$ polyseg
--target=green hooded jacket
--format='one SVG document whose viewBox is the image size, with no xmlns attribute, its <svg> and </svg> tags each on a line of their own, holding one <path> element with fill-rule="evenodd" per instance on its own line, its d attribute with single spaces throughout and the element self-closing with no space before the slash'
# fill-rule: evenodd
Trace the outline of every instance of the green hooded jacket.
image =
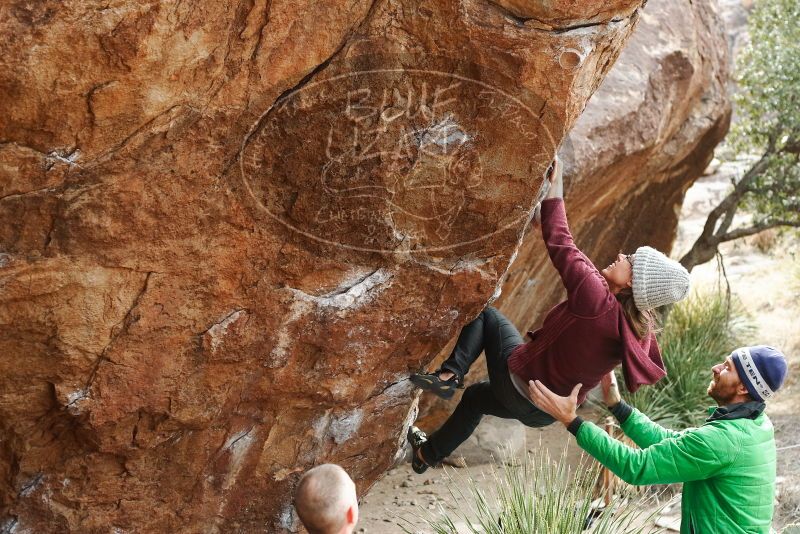
<svg viewBox="0 0 800 534">
<path fill-rule="evenodd" d="M 653 422 L 635 408 L 631 414 L 621 425 L 622 430 L 640 449 L 628 447 L 592 423 L 583 422 L 577 430 L 577 442 L 582 448 L 626 482 L 636 485 L 683 483 L 681 534 L 700 534 L 713 533 L 742 534 L 769 533 L 773 514 L 774 487 L 776 474 L 776 454 L 773 425 L 765 413 L 761 412 L 755 418 L 711 419 L 700 427 L 677 431 L 668 430 Z"/>
</svg>

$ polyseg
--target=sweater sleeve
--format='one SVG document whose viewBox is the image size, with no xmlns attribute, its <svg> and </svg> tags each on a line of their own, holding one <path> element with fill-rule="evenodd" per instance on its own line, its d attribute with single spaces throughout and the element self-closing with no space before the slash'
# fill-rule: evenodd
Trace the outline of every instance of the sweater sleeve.
<svg viewBox="0 0 800 534">
<path fill-rule="evenodd" d="M 541 204 L 542 233 L 551 261 L 559 273 L 568 295 L 568 307 L 574 314 L 589 317 L 596 316 L 608 310 L 610 302 L 613 298 L 603 277 L 594 265 L 576 246 L 568 226 L 564 203 L 562 199 L 547 199 Z"/>
<path fill-rule="evenodd" d="M 625 423 L 632 413 L 634 408 L 627 404 L 624 400 L 620 400 L 619 402 L 608 408 L 611 413 L 617 420 L 620 424 Z"/>
<path fill-rule="evenodd" d="M 651 332 L 647 339 L 643 342 L 639 341 L 629 326 L 623 312 L 620 307 L 618 322 L 620 327 L 619 331 L 623 346 L 622 361 L 623 374 L 628 391 L 633 392 L 637 391 L 640 386 L 654 384 L 666 376 L 666 370 L 655 335 Z"/>
<path fill-rule="evenodd" d="M 726 433 L 720 429 L 710 425 L 688 430 L 644 449 L 637 449 L 627 446 L 613 438 L 593 423 L 585 422 L 580 426 L 577 435 L 578 445 L 627 483 L 641 485 L 679 483 L 707 479 L 732 463 L 736 455 L 736 445 L 730 441 Z"/>
</svg>

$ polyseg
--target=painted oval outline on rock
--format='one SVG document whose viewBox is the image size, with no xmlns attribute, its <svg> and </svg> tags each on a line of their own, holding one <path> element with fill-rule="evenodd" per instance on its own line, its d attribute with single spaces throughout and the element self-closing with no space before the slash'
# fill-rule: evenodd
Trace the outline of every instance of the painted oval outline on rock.
<svg viewBox="0 0 800 534">
<path fill-rule="evenodd" d="M 271 113 L 284 110 L 293 99 L 298 100 L 311 91 L 321 89 L 347 78 L 379 76 L 411 76 L 438 77 L 473 85 L 491 94 L 500 96 L 518 110 L 523 110 L 530 120 L 529 126 L 538 133 L 537 140 L 543 142 L 535 156 L 544 156 L 537 164 L 544 168 L 558 146 L 550 130 L 542 119 L 547 116 L 547 101 L 540 99 L 536 100 L 542 103 L 540 111 L 535 111 L 521 99 L 498 87 L 460 74 L 431 69 L 401 68 L 378 68 L 341 73 L 318 81 L 313 81 L 281 96 L 254 121 L 242 141 L 238 156 L 240 173 L 248 196 L 259 210 L 289 229 L 308 238 L 325 244 L 362 252 L 377 253 L 441 252 L 455 249 L 486 240 L 496 235 L 527 223 L 532 215 L 537 195 L 530 193 L 530 205 L 525 207 L 521 214 L 493 229 L 476 237 L 452 243 L 411 247 L 385 247 L 365 246 L 337 241 L 310 231 L 292 222 L 286 217 L 272 211 L 259 196 L 254 185 L 254 180 L 245 166 L 248 148 L 257 145 L 252 141 L 265 131 Z M 458 125 L 458 121 L 443 120 L 428 127 L 426 131 L 438 128 L 447 134 L 444 138 L 446 147 L 450 141 L 460 147 L 471 141 L 470 132 L 464 132 Z M 321 179 L 322 190 L 335 194 L 346 189 L 351 198 L 376 195 L 368 192 L 388 188 L 380 186 L 364 186 L 337 189 L 331 186 L 331 180 L 325 180 L 327 169 L 323 165 Z M 404 210 L 402 205 L 386 200 L 387 205 L 408 216 L 424 219 L 421 215 Z M 426 141 L 424 137 L 418 140 L 418 149 L 421 154 L 430 155 L 425 148 Z M 428 141 L 430 146 L 442 145 L 441 136 Z M 481 73 L 492 72 L 482 66 Z M 386 113 L 387 109 L 381 109 L 380 118 Z M 476 167 L 481 168 L 480 155 Z M 449 166 L 457 168 L 458 162 Z M 468 180 L 467 187 L 474 187 Z"/>
</svg>

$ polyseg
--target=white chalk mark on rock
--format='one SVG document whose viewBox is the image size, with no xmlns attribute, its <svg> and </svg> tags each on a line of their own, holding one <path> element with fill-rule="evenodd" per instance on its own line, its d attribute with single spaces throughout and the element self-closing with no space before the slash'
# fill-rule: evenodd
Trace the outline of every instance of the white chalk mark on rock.
<svg viewBox="0 0 800 534">
<path fill-rule="evenodd" d="M 24 484 L 23 485 L 19 493 L 19 497 L 28 497 L 41 485 L 45 478 L 43 474 L 39 472 L 35 477 Z"/>
<path fill-rule="evenodd" d="M 289 313 L 280 328 L 276 345 L 271 354 L 273 361 L 278 365 L 285 363 L 287 355 L 286 351 L 292 340 L 287 329 L 290 325 L 310 310 L 308 305 L 313 304 L 320 309 L 333 309 L 341 311 L 358 308 L 373 300 L 378 293 L 390 285 L 393 274 L 385 269 L 378 269 L 365 274 L 363 269 L 350 272 L 333 291 L 320 295 L 313 295 L 297 288 L 287 287 L 290 292 L 298 298 L 291 306 Z"/>
<path fill-rule="evenodd" d="M 417 419 L 418 413 L 419 394 L 417 394 L 409 407 L 407 414 L 396 443 L 396 451 L 393 460 L 396 463 L 405 453 L 407 443 L 406 436 L 409 429 Z"/>
<path fill-rule="evenodd" d="M 218 322 L 213 325 L 205 331 L 205 335 L 209 336 L 211 351 L 215 352 L 223 341 L 223 339 L 227 333 L 228 328 L 242 318 L 246 318 L 248 314 L 246 310 L 242 309 L 238 309 L 231 312 Z"/>
<path fill-rule="evenodd" d="M 450 276 L 454 274 L 465 272 L 475 272 L 479 274 L 481 278 L 494 281 L 496 277 L 481 268 L 484 265 L 491 261 L 491 258 L 463 259 L 459 260 L 451 266 L 444 264 L 416 257 L 414 254 L 398 251 L 397 254 L 405 257 L 406 260 L 434 271 L 438 273 Z"/>
<path fill-rule="evenodd" d="M 52 151 L 46 155 L 45 162 L 48 169 L 52 167 L 57 162 L 63 163 L 72 166 L 81 167 L 76 162 L 79 158 L 81 154 L 80 149 L 76 149 L 71 152 L 64 155 L 55 150 Z"/>
<path fill-rule="evenodd" d="M 360 409 L 355 409 L 348 413 L 335 417 L 331 422 L 328 429 L 328 433 L 333 439 L 335 443 L 339 445 L 345 442 L 355 435 L 360 427 L 363 417 L 363 411 Z"/>
<path fill-rule="evenodd" d="M 289 330 L 290 326 L 302 316 L 310 310 L 310 304 L 304 300 L 296 300 L 291 304 L 289 312 L 278 330 L 276 343 L 270 354 L 270 358 L 264 365 L 271 368 L 284 366 L 288 359 L 288 349 L 293 340 Z"/>
<path fill-rule="evenodd" d="M 326 411 L 323 415 L 316 419 L 312 425 L 314 432 L 315 437 L 318 441 L 322 441 L 326 434 L 327 429 L 330 423 L 330 411 Z"/>
<path fill-rule="evenodd" d="M 70 413 L 74 415 L 77 415 L 81 413 L 80 403 L 87 398 L 89 392 L 85 389 L 81 389 L 70 392 L 67 396 L 67 403 L 65 406 Z"/>
<path fill-rule="evenodd" d="M 348 412 L 331 417 L 331 410 L 327 411 L 312 423 L 312 427 L 315 437 L 318 442 L 324 442 L 327 438 L 331 438 L 338 445 L 343 443 L 355 435 L 360 427 L 363 419 L 363 410 L 357 408 Z"/>
<path fill-rule="evenodd" d="M 252 433 L 253 427 L 239 432 L 228 439 L 224 448 L 230 451 L 231 455 L 229 478 L 226 482 L 226 486 L 234 480 L 237 476 L 246 453 L 253 443 L 254 437 Z"/>
<path fill-rule="evenodd" d="M 309 294 L 296 288 L 289 288 L 300 300 L 313 303 L 320 308 L 333 308 L 339 310 L 346 310 L 358 308 L 372 301 L 377 294 L 391 284 L 387 284 L 393 276 L 391 272 L 385 269 L 378 269 L 364 277 L 353 278 L 352 274 L 335 290 L 329 293 L 318 296 Z"/>
<path fill-rule="evenodd" d="M 18 519 L 15 517 L 11 517 L 3 522 L 0 526 L 0 534 L 17 534 L 17 528 L 19 525 Z"/>
<path fill-rule="evenodd" d="M 292 504 L 287 504 L 282 508 L 279 521 L 282 528 L 290 532 L 298 532 L 296 517 L 294 513 L 294 508 Z"/>
<path fill-rule="evenodd" d="M 235 483 L 243 466 L 243 462 L 248 451 L 254 442 L 255 438 L 254 425 L 249 428 L 242 430 L 234 434 L 227 439 L 220 452 L 226 451 L 231 455 L 228 464 L 228 472 L 224 476 L 224 481 L 222 485 L 223 492 L 218 507 L 217 514 L 221 516 L 227 503 L 227 492 Z"/>
<path fill-rule="evenodd" d="M 414 135 L 417 139 L 419 148 L 423 150 L 429 151 L 433 150 L 435 155 L 444 154 L 448 154 L 455 151 L 470 140 L 469 136 L 455 121 L 449 114 L 437 123 L 431 126 L 414 131 Z M 434 144 L 437 148 L 430 146 Z"/>
</svg>

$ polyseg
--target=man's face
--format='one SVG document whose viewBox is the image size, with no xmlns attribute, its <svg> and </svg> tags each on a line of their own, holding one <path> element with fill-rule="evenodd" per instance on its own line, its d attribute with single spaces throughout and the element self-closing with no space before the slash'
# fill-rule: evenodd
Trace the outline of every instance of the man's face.
<svg viewBox="0 0 800 534">
<path fill-rule="evenodd" d="M 729 355 L 725 361 L 712 367 L 711 369 L 713 376 L 707 390 L 708 395 L 712 397 L 721 407 L 731 403 L 732 399 L 746 391 L 740 379 L 732 359 Z"/>
</svg>

